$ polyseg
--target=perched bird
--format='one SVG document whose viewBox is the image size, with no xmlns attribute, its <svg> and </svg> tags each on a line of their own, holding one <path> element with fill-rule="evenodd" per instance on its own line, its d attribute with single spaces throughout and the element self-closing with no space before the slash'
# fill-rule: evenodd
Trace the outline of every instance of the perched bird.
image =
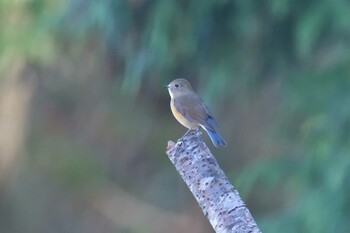
<svg viewBox="0 0 350 233">
<path fill-rule="evenodd" d="M 200 97 L 195 93 L 190 84 L 186 79 L 176 79 L 169 84 L 165 86 L 168 90 L 171 98 L 170 105 L 172 112 L 174 116 L 181 124 L 189 129 L 181 138 L 181 139 L 186 135 L 192 130 L 197 130 L 201 127 L 207 132 L 215 147 L 226 146 L 226 142 L 221 136 L 218 131 L 218 127 L 211 113 Z"/>
</svg>

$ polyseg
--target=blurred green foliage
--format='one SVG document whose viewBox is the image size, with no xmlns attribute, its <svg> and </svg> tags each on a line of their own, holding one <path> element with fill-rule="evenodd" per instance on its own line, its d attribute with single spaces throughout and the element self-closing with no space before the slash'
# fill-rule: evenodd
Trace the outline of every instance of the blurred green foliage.
<svg viewBox="0 0 350 233">
<path fill-rule="evenodd" d="M 348 232 L 350 228 L 350 182 L 350 43 L 350 3 L 345 0 L 302 0 L 234 1 L 130 0 L 126 1 L 94 0 L 47 1 L 41 0 L 4 1 L 0 2 L 0 80 L 6 79 L 8 69 L 18 57 L 25 61 L 26 69 L 35 73 L 36 79 L 24 145 L 23 160 L 0 190 L 0 232 L 90 232 L 149 232 L 132 229 L 122 224 L 115 226 L 92 211 L 80 200 L 91 194 L 101 183 L 111 182 L 139 199 L 166 210 L 191 214 L 196 205 L 164 154 L 166 141 L 180 137 L 185 130 L 172 117 L 168 106 L 169 96 L 161 87 L 176 77 L 187 77 L 212 109 L 222 128 L 222 133 L 229 145 L 226 149 L 212 151 L 243 197 L 263 232 Z M 192 225 L 203 225 L 206 220 L 202 216 Z"/>
</svg>

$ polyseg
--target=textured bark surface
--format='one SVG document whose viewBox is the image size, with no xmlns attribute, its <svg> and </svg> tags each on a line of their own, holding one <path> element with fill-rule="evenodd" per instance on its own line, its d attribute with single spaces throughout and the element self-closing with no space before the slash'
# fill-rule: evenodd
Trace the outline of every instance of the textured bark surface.
<svg viewBox="0 0 350 233">
<path fill-rule="evenodd" d="M 217 233 L 240 232 L 251 232 L 249 233 L 261 232 L 258 227 L 248 209 L 240 197 L 238 192 L 230 183 L 228 179 L 217 163 L 214 157 L 206 145 L 201 139 L 201 132 L 199 132 L 189 134 L 180 141 L 176 143 L 168 141 L 167 155 L 178 171 L 201 207 L 204 213 Z"/>
</svg>

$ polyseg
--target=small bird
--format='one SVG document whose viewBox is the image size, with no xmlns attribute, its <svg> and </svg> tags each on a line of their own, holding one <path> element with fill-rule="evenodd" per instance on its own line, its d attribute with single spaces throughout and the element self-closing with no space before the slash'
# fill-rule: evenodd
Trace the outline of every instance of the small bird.
<svg viewBox="0 0 350 233">
<path fill-rule="evenodd" d="M 195 93 L 190 84 L 186 79 L 176 79 L 169 84 L 164 86 L 168 89 L 171 98 L 170 105 L 173 114 L 176 119 L 184 126 L 188 128 L 188 130 L 181 138 L 181 139 L 186 135 L 192 130 L 197 130 L 201 127 L 207 132 L 215 147 L 226 146 L 226 142 L 221 136 L 218 131 L 218 126 L 208 108 L 204 103 L 200 97 Z"/>
</svg>

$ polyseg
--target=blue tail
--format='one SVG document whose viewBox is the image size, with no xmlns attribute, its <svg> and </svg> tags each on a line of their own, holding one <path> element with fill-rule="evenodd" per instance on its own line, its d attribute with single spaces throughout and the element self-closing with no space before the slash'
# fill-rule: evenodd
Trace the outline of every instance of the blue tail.
<svg viewBox="0 0 350 233">
<path fill-rule="evenodd" d="M 226 146 L 227 145 L 225 141 L 217 131 L 209 129 L 210 128 L 204 127 L 203 127 L 208 134 L 213 143 L 215 147 L 224 146 Z"/>
</svg>

